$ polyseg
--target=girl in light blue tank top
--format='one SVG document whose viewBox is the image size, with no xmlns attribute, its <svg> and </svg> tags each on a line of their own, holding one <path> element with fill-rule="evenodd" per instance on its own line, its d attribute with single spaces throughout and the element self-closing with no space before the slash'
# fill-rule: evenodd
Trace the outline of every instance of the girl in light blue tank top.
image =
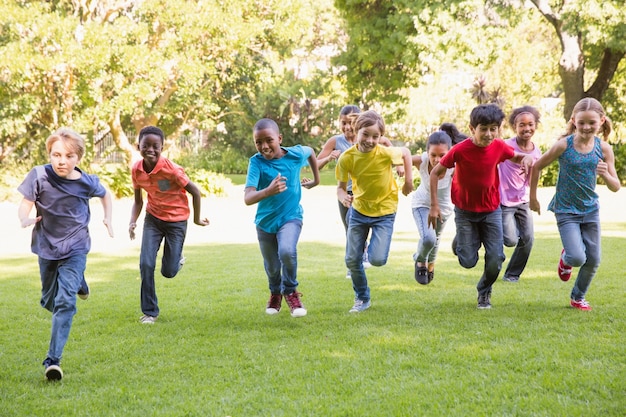
<svg viewBox="0 0 626 417">
<path fill-rule="evenodd" d="M 595 190 L 598 175 L 602 178 L 608 189 L 614 192 L 618 191 L 621 185 L 614 166 L 615 157 L 612 148 L 606 141 L 611 131 L 611 122 L 606 116 L 600 103 L 592 98 L 586 98 L 579 101 L 573 109 L 572 116 L 567 128 L 567 135 L 556 142 L 533 166 L 530 196 L 530 208 L 540 214 L 540 207 L 536 193 L 540 171 L 558 158 L 559 164 L 559 173 L 555 194 L 548 207 L 555 215 L 563 247 L 557 268 L 557 274 L 562 281 L 568 281 L 572 274 L 573 267 L 580 267 L 570 297 L 570 304 L 573 308 L 584 311 L 592 310 L 585 296 L 600 264 L 601 252 L 601 239 L 598 196 Z M 604 141 L 597 137 L 599 133 L 603 134 Z"/>
</svg>

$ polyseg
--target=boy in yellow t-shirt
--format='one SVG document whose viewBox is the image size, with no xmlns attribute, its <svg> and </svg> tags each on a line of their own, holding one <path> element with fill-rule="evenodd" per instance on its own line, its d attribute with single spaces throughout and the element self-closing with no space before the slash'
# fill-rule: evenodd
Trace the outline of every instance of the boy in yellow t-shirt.
<svg viewBox="0 0 626 417">
<path fill-rule="evenodd" d="M 368 248 L 369 262 L 375 266 L 385 265 L 387 261 L 398 203 L 398 188 L 393 175 L 392 165 L 404 165 L 405 179 L 402 191 L 405 196 L 413 191 L 411 154 L 407 148 L 387 147 L 380 146 L 379 142 L 385 131 L 384 119 L 374 111 L 367 111 L 357 115 L 353 123 L 353 129 L 357 136 L 356 145 L 343 152 L 339 159 L 336 167 L 337 191 L 338 200 L 345 206 L 349 208 L 346 253 L 346 264 L 351 274 L 356 299 L 350 312 L 362 312 L 371 306 L 370 293 L 363 264 L 363 253 L 367 237 L 371 229 L 372 234 Z M 352 180 L 352 196 L 347 191 L 348 179 Z"/>
</svg>

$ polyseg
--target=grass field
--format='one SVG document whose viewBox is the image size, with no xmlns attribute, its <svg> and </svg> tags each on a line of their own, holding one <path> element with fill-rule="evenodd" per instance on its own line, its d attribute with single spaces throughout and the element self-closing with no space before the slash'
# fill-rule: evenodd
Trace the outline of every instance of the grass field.
<svg viewBox="0 0 626 417">
<path fill-rule="evenodd" d="M 0 379 L 0 416 L 530 416 L 626 416 L 626 319 L 624 281 L 625 238 L 607 236 L 603 241 L 603 262 L 587 297 L 595 310 L 583 313 L 568 307 L 572 283 L 561 283 L 554 272 L 561 247 L 556 233 L 539 233 L 527 270 L 519 283 L 495 283 L 491 310 L 477 310 L 475 287 L 483 266 L 464 271 L 446 247 L 442 248 L 434 282 L 422 287 L 414 281 L 410 249 L 414 234 L 397 233 L 393 241 L 407 241 L 406 249 L 392 252 L 387 266 L 368 269 L 373 307 L 358 315 L 347 313 L 354 299 L 350 281 L 344 278 L 343 246 L 306 242 L 299 244 L 299 289 L 309 313 L 305 318 L 291 319 L 286 306 L 277 317 L 264 314 L 268 291 L 258 247 L 254 244 L 186 245 L 187 265 L 175 279 L 156 278 L 161 314 L 155 325 L 140 325 L 138 262 L 137 250 L 114 256 L 95 253 L 89 255 L 87 277 L 93 291 L 88 301 L 80 301 L 62 364 L 66 377 L 56 384 L 44 381 L 42 365 L 49 339 L 50 314 L 38 306 L 39 288 L 36 256 L 2 257 L 0 323 L 2 371 Z"/>
</svg>

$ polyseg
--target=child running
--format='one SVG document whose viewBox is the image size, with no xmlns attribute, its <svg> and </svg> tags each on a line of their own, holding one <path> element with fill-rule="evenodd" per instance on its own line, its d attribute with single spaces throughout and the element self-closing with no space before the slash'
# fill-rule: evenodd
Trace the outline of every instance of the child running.
<svg viewBox="0 0 626 417">
<path fill-rule="evenodd" d="M 350 312 L 362 312 L 371 306 L 370 292 L 363 264 L 363 253 L 368 234 L 371 229 L 371 239 L 367 249 L 371 264 L 378 267 L 386 264 L 389 252 L 398 202 L 398 187 L 392 171 L 392 166 L 403 164 L 405 175 L 403 194 L 407 195 L 413 190 L 413 186 L 410 151 L 406 148 L 388 147 L 380 146 L 379 142 L 385 132 L 385 126 L 383 118 L 372 110 L 359 114 L 353 124 L 357 143 L 341 155 L 336 166 L 336 177 L 338 181 L 337 195 L 340 202 L 345 206 L 350 208 L 346 252 L 346 265 L 350 271 L 355 295 L 355 300 Z M 347 192 L 348 179 L 352 179 L 352 195 Z"/>
<path fill-rule="evenodd" d="M 430 207 L 430 173 L 452 146 L 452 141 L 449 135 L 443 131 L 436 131 L 429 136 L 425 153 L 412 156 L 412 163 L 419 171 L 421 180 L 417 190 L 413 193 L 412 204 L 412 212 L 420 237 L 417 247 L 417 251 L 414 255 L 414 276 L 416 281 L 423 285 L 429 284 L 434 279 L 434 269 L 440 241 L 440 236 L 450 215 L 452 214 L 454 207 L 451 202 L 450 191 L 454 168 L 447 170 L 444 177 L 439 180 L 438 185 L 439 189 L 437 194 L 441 216 L 441 220 L 437 220 L 436 228 L 429 227 L 428 218 Z"/>
<path fill-rule="evenodd" d="M 76 308 L 76 296 L 86 300 L 90 292 L 84 277 L 87 255 L 92 245 L 88 228 L 90 217 L 89 200 L 94 197 L 100 197 L 104 212 L 104 224 L 113 238 L 111 195 L 101 184 L 97 176 L 85 173 L 77 167 L 85 152 L 85 141 L 78 133 L 62 127 L 47 138 L 46 147 L 50 160 L 49 164 L 33 168 L 18 188 L 23 197 L 17 212 L 22 227 L 33 226 L 31 249 L 38 257 L 42 288 L 40 305 L 52 313 L 51 337 L 47 356 L 43 362 L 46 380 L 60 380 L 64 376 L 60 364 L 64 348 L 68 340 Z M 36 209 L 36 217 L 29 217 L 34 205 Z"/>
<path fill-rule="evenodd" d="M 502 124 L 505 116 L 501 109 L 495 104 L 484 104 L 476 107 L 471 112 L 469 126 L 472 136 L 456 145 L 446 154 L 432 170 L 430 176 L 431 208 L 429 215 L 429 224 L 436 228 L 438 223 L 443 220 L 438 197 L 438 183 L 440 178 L 444 176 L 447 169 L 455 168 L 451 190 L 451 198 L 455 208 L 456 238 L 457 242 L 455 250 L 461 266 L 471 268 L 477 264 L 479 257 L 478 252 L 482 244 L 485 249 L 485 264 L 482 276 L 477 285 L 479 309 L 491 309 L 492 284 L 497 280 L 505 256 L 503 249 L 502 218 L 498 188 L 499 184 L 497 165 L 508 159 L 518 162 L 522 162 L 525 170 L 529 169 L 533 158 L 516 152 L 499 138 Z"/>
<path fill-rule="evenodd" d="M 300 299 L 302 294 L 297 291 L 297 245 L 302 228 L 303 212 L 301 204 L 301 186 L 309 189 L 319 184 L 319 173 L 316 156 L 312 148 L 305 146 L 281 147 L 282 137 L 275 121 L 265 118 L 256 122 L 253 129 L 253 138 L 258 152 L 250 158 L 246 180 L 244 200 L 246 205 L 258 204 L 255 220 L 257 235 L 267 277 L 269 283 L 270 297 L 266 306 L 266 313 L 271 315 L 278 314 L 281 309 L 283 296 L 289 307 L 292 317 L 303 317 L 308 313 Z M 308 164 L 311 168 L 314 179 L 300 178 L 300 170 Z"/>
<path fill-rule="evenodd" d="M 136 162 L 132 168 L 132 178 L 134 190 L 134 197 L 129 226 L 129 235 L 131 240 L 135 238 L 136 223 L 143 206 L 143 194 L 142 189 L 146 191 L 148 200 L 144 222 L 140 256 L 140 264 L 141 286 L 140 299 L 143 315 L 139 321 L 144 324 L 154 324 L 160 313 L 155 285 L 155 273 L 157 254 L 162 242 L 165 240 L 160 274 L 167 278 L 175 277 L 184 264 L 183 247 L 187 230 L 187 223 L 190 213 L 187 191 L 193 196 L 194 224 L 207 227 L 209 220 L 201 217 L 201 192 L 185 173 L 184 169 L 161 155 L 165 139 L 164 131 L 154 126 L 148 126 L 141 129 L 138 139 L 138 148 L 143 159 Z"/>
<path fill-rule="evenodd" d="M 530 176 L 517 163 L 507 160 L 498 165 L 500 184 L 499 189 L 501 202 L 504 246 L 515 248 L 503 276 L 504 281 L 515 283 L 519 281 L 528 261 L 534 241 L 534 228 L 532 214 L 529 206 Z M 535 162 L 541 155 L 539 148 L 531 141 L 540 120 L 540 112 L 532 106 L 523 106 L 513 110 L 509 117 L 509 123 L 517 135 L 504 141 L 517 152 L 530 155 Z"/>
<path fill-rule="evenodd" d="M 614 166 L 615 159 L 612 147 L 606 142 L 613 127 L 600 102 L 592 98 L 584 98 L 574 106 L 571 118 L 567 125 L 566 133 L 533 166 L 530 193 L 530 208 L 540 214 L 540 204 L 537 198 L 537 186 L 541 170 L 557 159 L 559 163 L 559 173 L 554 196 L 547 208 L 554 212 L 563 247 L 557 268 L 558 277 L 563 281 L 568 281 L 572 273 L 572 267 L 580 267 L 575 283 L 570 295 L 570 304 L 573 308 L 584 311 L 593 309 L 585 299 L 586 294 L 599 266 L 601 257 L 601 232 L 599 214 L 599 199 L 595 191 L 597 176 L 601 177 L 610 191 L 617 192 L 621 185 Z M 596 136 L 601 132 L 603 140 Z"/>
</svg>

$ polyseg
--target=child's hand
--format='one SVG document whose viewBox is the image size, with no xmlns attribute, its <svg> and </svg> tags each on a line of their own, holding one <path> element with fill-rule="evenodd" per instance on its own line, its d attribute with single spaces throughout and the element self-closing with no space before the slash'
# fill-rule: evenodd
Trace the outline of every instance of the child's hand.
<svg viewBox="0 0 626 417">
<path fill-rule="evenodd" d="M 329 160 L 337 160 L 339 157 L 341 153 L 341 151 L 337 150 L 333 150 L 329 155 Z"/>
<path fill-rule="evenodd" d="M 41 221 L 42 217 L 43 216 L 38 216 L 34 218 L 29 218 L 29 217 L 20 220 L 21 226 L 23 228 L 29 227 L 29 226 L 33 225 L 38 222 Z"/>
<path fill-rule="evenodd" d="M 202 226 L 206 226 L 210 224 L 210 222 L 208 218 L 204 218 L 202 219 L 194 219 L 194 223 L 197 225 Z"/>
<path fill-rule="evenodd" d="M 428 218 L 428 226 L 431 227 L 436 230 L 438 223 L 442 221 L 442 219 L 440 211 L 438 208 L 435 209 L 431 207 Z"/>
<path fill-rule="evenodd" d="M 404 177 L 405 173 L 405 170 L 403 165 L 399 165 L 397 166 L 396 167 L 396 172 L 399 178 L 400 177 Z"/>
<path fill-rule="evenodd" d="M 135 224 L 134 222 L 129 224 L 129 235 L 131 240 L 134 240 L 135 238 L 135 234 L 136 222 Z"/>
<path fill-rule="evenodd" d="M 353 195 L 347 194 L 346 195 L 341 201 L 341 203 L 344 207 L 348 208 L 351 207 L 352 203 L 354 198 Z"/>
<path fill-rule="evenodd" d="M 408 196 L 413 190 L 413 185 L 412 181 L 407 181 L 405 180 L 402 188 L 402 192 L 404 196 Z"/>
<path fill-rule="evenodd" d="M 597 175 L 601 176 L 605 175 L 608 171 L 608 165 L 605 161 L 601 160 L 600 160 L 597 165 L 596 170 Z"/>
<path fill-rule="evenodd" d="M 279 172 L 278 174 L 272 181 L 268 187 L 268 191 L 270 195 L 273 195 L 281 193 L 287 190 L 286 182 L 287 178 L 282 176 Z"/>
<path fill-rule="evenodd" d="M 309 178 L 303 177 L 301 180 L 301 185 L 306 188 L 309 189 L 310 189 L 317 185 L 314 180 Z"/>
<path fill-rule="evenodd" d="M 114 233 L 112 225 L 110 220 L 105 218 L 104 220 L 103 218 L 103 223 L 106 227 L 109 235 L 112 239 L 114 237 Z"/>
<path fill-rule="evenodd" d="M 530 198 L 529 205 L 530 210 L 534 211 L 538 213 L 539 216 L 540 214 L 540 204 L 538 200 L 536 199 Z"/>
</svg>

